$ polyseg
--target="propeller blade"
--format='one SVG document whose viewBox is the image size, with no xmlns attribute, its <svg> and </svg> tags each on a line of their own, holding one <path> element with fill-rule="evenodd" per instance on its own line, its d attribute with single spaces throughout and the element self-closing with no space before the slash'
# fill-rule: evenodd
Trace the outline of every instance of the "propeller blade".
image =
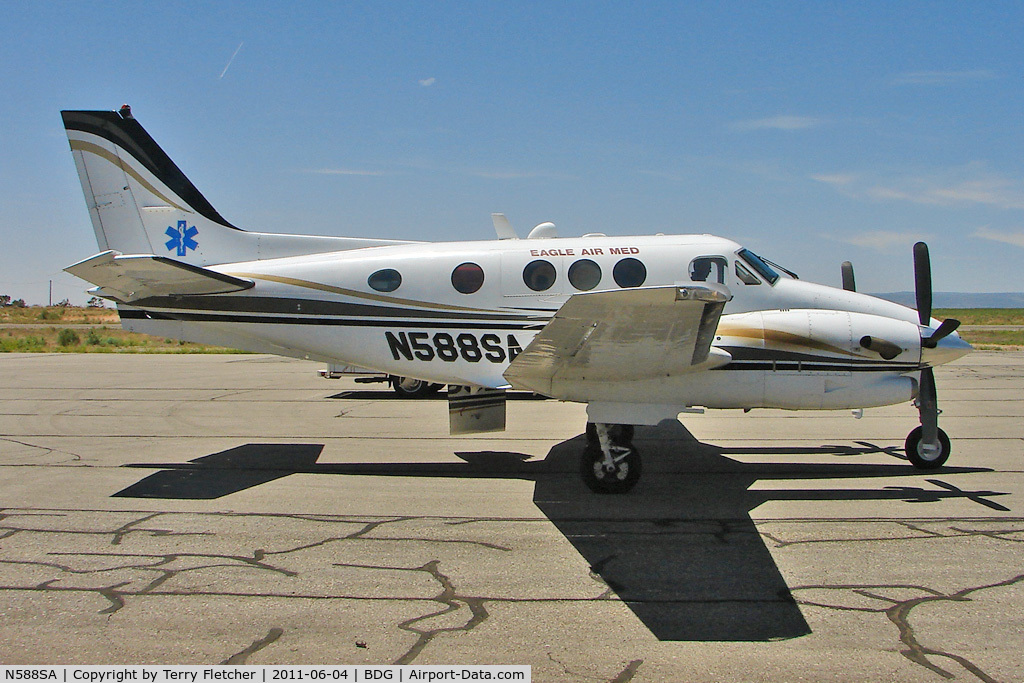
<svg viewBox="0 0 1024 683">
<path fill-rule="evenodd" d="M 921 440 L 925 443 L 936 443 L 938 438 L 938 427 L 937 422 L 938 418 L 937 395 L 934 374 L 931 367 L 925 367 L 921 372 L 918 400 L 918 405 L 922 430 Z"/>
<path fill-rule="evenodd" d="M 856 288 L 853 265 L 850 261 L 845 261 L 841 263 L 842 284 L 842 288 L 847 291 L 856 292 Z"/>
<path fill-rule="evenodd" d="M 891 360 L 897 357 L 903 350 L 901 346 L 889 341 L 875 337 L 865 336 L 860 339 L 860 345 L 864 348 L 876 352 L 885 360 Z"/>
<path fill-rule="evenodd" d="M 957 329 L 961 323 L 955 319 L 946 319 L 940 325 L 929 337 L 922 339 L 922 346 L 926 348 L 936 348 L 940 340 L 946 337 Z"/>
<path fill-rule="evenodd" d="M 932 289 L 930 259 L 927 245 L 923 242 L 918 242 L 913 247 L 916 302 L 920 325 L 928 325 L 931 319 L 932 303 Z"/>
</svg>

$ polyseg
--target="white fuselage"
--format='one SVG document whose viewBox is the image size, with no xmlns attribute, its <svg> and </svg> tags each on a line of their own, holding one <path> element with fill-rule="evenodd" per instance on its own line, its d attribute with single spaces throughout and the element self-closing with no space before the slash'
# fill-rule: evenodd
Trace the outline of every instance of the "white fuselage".
<svg viewBox="0 0 1024 683">
<path fill-rule="evenodd" d="M 779 276 L 773 281 L 742 256 L 740 244 L 708 235 L 565 238 L 407 244 L 211 266 L 212 270 L 255 281 L 255 287 L 238 293 L 196 297 L 159 297 L 120 306 L 125 326 L 138 331 L 349 365 L 442 383 L 503 387 L 510 383 L 502 376 L 512 359 L 526 347 L 568 298 L 583 291 L 613 290 L 625 286 L 689 285 L 694 281 L 694 264 L 711 263 L 706 281 L 722 284 L 731 292 L 713 346 L 733 359 L 719 368 L 637 381 L 558 385 L 550 392 L 557 398 L 587 402 L 632 403 L 731 408 L 847 408 L 889 404 L 911 399 L 917 388 L 913 373 L 922 366 L 920 327 L 914 310 L 866 295 Z M 900 346 L 899 354 L 887 360 L 860 345 L 864 335 L 886 339 Z M 942 348 L 950 360 L 969 348 L 953 334 Z M 526 271 L 528 264 L 540 261 L 550 263 Z"/>
</svg>

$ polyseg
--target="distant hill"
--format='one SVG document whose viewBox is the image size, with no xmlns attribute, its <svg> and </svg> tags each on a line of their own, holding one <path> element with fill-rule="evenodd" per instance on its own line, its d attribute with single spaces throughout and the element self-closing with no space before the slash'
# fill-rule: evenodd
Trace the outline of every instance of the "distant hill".
<svg viewBox="0 0 1024 683">
<path fill-rule="evenodd" d="M 933 292 L 933 308 L 1024 308 L 1024 293 L 970 293 L 948 292 Z M 873 294 L 874 296 L 913 308 L 916 306 L 914 292 L 894 292 Z"/>
</svg>

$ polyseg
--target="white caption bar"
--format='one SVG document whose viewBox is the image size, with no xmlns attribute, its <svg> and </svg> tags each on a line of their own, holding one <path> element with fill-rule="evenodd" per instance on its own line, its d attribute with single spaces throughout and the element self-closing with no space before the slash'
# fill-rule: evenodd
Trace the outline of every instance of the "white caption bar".
<svg viewBox="0 0 1024 683">
<path fill-rule="evenodd" d="M 532 667 L 525 665 L 364 665 L 224 666 L 158 665 L 34 666 L 7 666 L 0 666 L 0 683 L 12 682 L 23 683 L 54 681 L 58 683 L 211 683 L 241 681 L 257 683 L 331 683 L 404 682 L 431 683 L 465 681 L 512 681 L 518 683 L 532 683 Z"/>
</svg>

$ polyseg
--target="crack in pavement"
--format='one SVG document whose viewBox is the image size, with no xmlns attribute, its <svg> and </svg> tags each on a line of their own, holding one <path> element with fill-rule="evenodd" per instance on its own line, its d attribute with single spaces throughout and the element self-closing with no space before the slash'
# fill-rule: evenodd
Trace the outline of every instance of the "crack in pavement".
<svg viewBox="0 0 1024 683">
<path fill-rule="evenodd" d="M 439 570 L 440 560 L 432 560 L 419 567 L 398 567 L 341 563 L 334 564 L 339 567 L 414 572 L 425 573 L 440 584 L 441 592 L 429 600 L 444 605 L 441 609 L 400 622 L 398 628 L 416 635 L 417 639 L 409 649 L 393 663 L 399 665 L 412 663 L 434 638 L 444 633 L 469 632 L 485 621 L 489 616 L 484 603 L 489 599 L 459 595 L 451 579 Z M 466 606 L 470 611 L 470 617 L 462 626 L 440 627 L 432 629 L 418 628 L 415 624 L 458 611 Z"/>
<path fill-rule="evenodd" d="M 108 511 L 64 511 L 20 510 L 12 508 L 0 508 L 0 529 L 3 533 L 0 539 L 7 538 L 19 533 L 64 534 L 88 536 L 111 536 L 110 545 L 120 545 L 124 538 L 134 533 L 148 534 L 153 537 L 180 536 L 206 536 L 213 535 L 205 532 L 178 532 L 168 529 L 142 529 L 134 528 L 139 524 L 170 513 L 157 512 L 148 514 L 141 518 L 129 522 L 111 530 L 50 529 L 8 525 L 7 521 L 17 517 L 35 518 L 40 517 L 68 517 L 70 512 L 110 512 Z"/>
<path fill-rule="evenodd" d="M 220 663 L 222 665 L 241 665 L 247 663 L 248 657 L 277 641 L 284 633 L 283 629 L 275 627 L 271 629 L 265 637 L 256 641 L 240 652 L 233 655 Z"/>
<path fill-rule="evenodd" d="M 31 448 L 39 449 L 44 451 L 43 456 L 55 453 L 71 456 L 70 462 L 81 462 L 84 458 L 79 454 L 54 448 L 31 443 L 4 436 L 0 437 L 0 441 L 4 441 Z M 67 461 L 52 463 L 47 463 L 48 466 L 59 466 L 66 463 Z M 36 463 L 28 463 L 33 465 Z"/>
<path fill-rule="evenodd" d="M 600 572 L 620 559 L 614 549 L 591 560 L 590 577 L 603 589 L 555 596 L 513 597 L 486 592 L 471 595 L 451 577 L 484 557 L 500 557 L 515 550 L 493 542 L 493 530 L 470 518 L 401 515 L 391 517 L 262 513 L 69 510 L 0 508 L 0 535 L 5 549 L 36 555 L 0 555 L 0 566 L 27 568 L 21 575 L 9 573 L 0 592 L 77 593 L 101 597 L 105 603 L 97 613 L 110 616 L 126 609 L 146 609 L 137 599 L 153 597 L 200 598 L 212 597 L 326 601 L 403 602 L 422 614 L 397 623 L 397 629 L 414 637 L 414 642 L 394 663 L 413 663 L 444 635 L 471 632 L 485 622 L 498 604 L 585 603 L 615 599 L 614 586 L 601 580 Z M 981 681 L 992 681 L 991 675 L 962 654 L 923 643 L 912 627 L 913 610 L 924 603 L 969 601 L 979 592 L 1022 583 L 1022 575 L 999 582 L 945 593 L 925 586 L 893 584 L 809 585 L 792 589 L 798 605 L 883 615 L 898 628 L 904 658 L 939 675 L 952 676 L 944 660 L 954 662 Z M 760 534 L 782 548 L 810 543 L 963 539 L 973 537 L 1001 543 L 1024 541 L 1024 518 L 962 519 L 832 519 L 757 521 L 772 530 Z M 727 519 L 688 520 L 646 519 L 647 531 L 631 526 L 613 532 L 677 538 L 682 543 L 689 536 L 706 536 L 712 545 L 737 543 L 738 534 L 758 534 Z M 386 581 L 397 589 L 385 596 L 335 588 L 317 575 L 328 567 L 389 571 L 427 577 L 439 588 L 433 596 L 420 582 Z M 294 524 L 273 537 L 278 546 L 252 549 L 213 546 L 212 552 L 179 552 L 179 536 L 199 536 L 219 545 L 238 541 L 210 523 L 215 520 L 239 520 L 246 532 L 269 523 Z M 334 563 L 334 544 L 396 542 L 416 553 L 405 565 Z M 857 524 L 857 531 L 873 538 L 798 538 L 816 532 L 821 524 Z M 644 600 L 645 604 L 679 605 L 742 602 L 730 595 L 688 601 L 676 594 Z M 46 552 L 54 546 L 53 533 L 86 540 L 96 550 L 77 552 Z M 845 600 L 814 599 L 813 591 L 842 591 L 875 604 L 844 605 Z M 274 630 L 234 656 L 247 657 L 281 637 Z M 610 680 L 625 683 L 635 676 L 644 660 L 635 659 Z M 224 569 L 249 570 L 243 580 L 226 583 Z M 45 535 L 23 544 L 7 541 L 14 533 Z M 892 525 L 892 537 L 870 530 L 870 524 Z M 434 553 L 445 546 L 459 549 L 453 558 Z M 455 527 L 467 529 L 462 538 L 446 538 Z M 173 530 L 197 527 L 218 530 L 200 533 Z M 200 577 L 174 586 L 173 579 L 191 575 Z M 252 573 L 277 579 L 250 581 Z M 287 581 L 298 576 L 312 577 L 299 584 Z M 148 552 L 130 552 L 140 542 Z M 359 553 L 372 546 L 356 545 L 352 552 Z M 344 545 L 339 548 L 343 557 L 352 555 Z M 913 591 L 911 595 L 893 594 L 896 590 Z M 72 579 L 89 575 L 96 580 Z M 210 580 L 202 572 L 213 570 Z"/>
<path fill-rule="evenodd" d="M 511 548 L 486 541 L 470 539 L 439 539 L 413 536 L 377 537 L 370 535 L 385 526 L 403 522 L 419 521 L 417 517 L 401 516 L 382 519 L 360 519 L 323 515 L 269 515 L 275 518 L 290 518 L 319 525 L 328 524 L 359 525 L 348 534 L 334 536 L 278 550 L 256 549 L 249 555 L 233 553 L 202 552 L 134 553 L 128 552 L 49 552 L 44 555 L 55 560 L 31 559 L 0 559 L 0 565 L 49 568 L 62 575 L 93 576 L 130 571 L 158 574 L 140 587 L 137 581 L 126 581 L 100 586 L 66 585 L 60 577 L 28 585 L 0 585 L 0 591 L 77 592 L 102 596 L 109 604 L 98 614 L 111 615 L 125 608 L 129 599 L 144 596 L 252 596 L 313 599 L 368 599 L 357 595 L 318 594 L 294 591 L 219 591 L 194 588 L 168 589 L 163 585 L 182 575 L 216 569 L 244 567 L 292 578 L 299 575 L 299 571 L 268 562 L 269 557 L 284 559 L 305 551 L 344 541 L 419 543 L 465 545 L 508 553 Z M 108 539 L 111 546 L 121 546 L 126 538 L 133 534 L 143 533 L 152 538 L 189 535 L 216 536 L 214 532 L 198 534 L 175 532 L 167 528 L 152 528 L 145 526 L 158 517 L 190 516 L 196 513 L 139 512 L 137 517 L 117 527 L 97 530 L 75 529 L 69 512 L 30 511 L 0 508 L 0 531 L 7 531 L 0 539 L 16 534 L 69 534 Z M 401 629 L 419 634 L 417 643 L 406 656 L 410 661 L 435 637 L 445 631 L 471 629 L 488 617 L 481 598 L 465 598 L 457 596 L 450 580 L 438 570 L 436 561 L 411 570 L 426 572 L 442 585 L 441 594 L 428 600 L 442 602 L 446 608 L 403 622 Z M 468 606 L 473 616 L 465 626 L 460 628 L 422 629 L 417 626 L 419 622 L 457 610 L 462 603 Z M 68 517 L 70 528 L 58 529 L 11 525 L 12 517 Z M 71 563 L 76 559 L 96 558 L 115 561 L 112 566 L 78 568 Z M 229 513 L 198 513 L 200 516 L 257 518 L 267 516 Z M 387 598 L 387 599 L 422 601 L 420 596 Z M 377 567 L 381 569 L 410 569 L 404 568 Z"/>
<path fill-rule="evenodd" d="M 920 605 L 938 602 L 966 602 L 972 599 L 968 596 L 982 591 L 1013 586 L 1024 581 L 1024 573 L 995 583 L 962 589 L 953 593 L 946 593 L 924 586 L 905 584 L 852 585 L 810 585 L 791 588 L 791 592 L 818 590 L 845 590 L 870 599 L 890 604 L 886 607 L 861 607 L 831 604 L 796 597 L 797 604 L 805 606 L 813 606 L 831 610 L 884 614 L 897 627 L 900 641 L 907 647 L 899 652 L 910 661 L 948 679 L 957 678 L 954 674 L 935 663 L 928 657 L 944 657 L 956 662 L 984 683 L 998 683 L 998 681 L 964 656 L 922 644 L 910 622 L 910 612 Z M 882 594 L 883 591 L 908 590 L 926 594 L 905 600 L 899 600 Z"/>
<path fill-rule="evenodd" d="M 562 672 L 567 676 L 572 676 L 573 680 L 586 679 L 597 681 L 604 681 L 604 679 L 592 674 L 586 674 L 573 670 L 563 662 L 554 656 L 554 655 L 549 649 L 546 654 L 549 661 L 561 668 Z M 637 659 L 629 662 L 624 669 L 612 678 L 607 680 L 607 683 L 627 683 L 632 680 L 639 668 L 643 663 L 644 659 Z"/>
<path fill-rule="evenodd" d="M 643 664 L 644 660 L 640 659 L 637 660 L 633 660 L 615 677 L 608 682 L 610 683 L 627 683 L 632 680 L 641 665 Z"/>
<path fill-rule="evenodd" d="M 816 544 L 897 542 L 982 537 L 1011 542 L 1024 542 L 1024 518 L 1008 518 L 969 520 L 951 518 L 909 521 L 896 519 L 820 520 L 790 520 L 802 522 L 829 522 L 833 523 L 854 522 L 861 524 L 870 523 L 899 526 L 915 533 L 911 535 L 871 536 L 856 538 L 835 537 L 825 538 L 820 537 L 792 540 L 786 540 L 779 534 L 759 528 L 759 532 L 763 538 L 770 540 L 776 548 L 787 548 L 793 546 Z M 986 529 L 969 529 L 964 526 L 950 526 L 953 522 L 967 523 L 974 522 L 986 524 L 998 523 L 1006 525 L 1010 528 L 996 530 Z M 760 526 L 784 525 L 774 519 L 755 522 Z M 1014 534 L 1022 534 L 1022 539 L 1007 538 Z M 1010 526 L 1015 523 L 1021 525 L 1018 529 Z M 927 528 L 928 523 L 939 528 Z"/>
</svg>

